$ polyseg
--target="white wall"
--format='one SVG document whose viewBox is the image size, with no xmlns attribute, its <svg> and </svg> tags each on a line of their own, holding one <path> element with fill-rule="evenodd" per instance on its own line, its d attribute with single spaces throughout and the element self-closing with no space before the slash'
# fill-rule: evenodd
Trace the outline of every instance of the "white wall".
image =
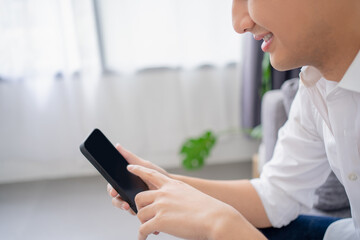
<svg viewBox="0 0 360 240">
<path fill-rule="evenodd" d="M 96 172 L 79 151 L 79 145 L 94 127 L 100 128 L 115 145 L 117 141 L 140 156 L 165 167 L 179 166 L 180 159 L 177 153 L 181 144 L 185 138 L 200 134 L 208 128 L 217 131 L 239 126 L 239 100 L 240 84 L 235 67 L 221 69 L 207 69 L 182 72 L 172 71 L 142 73 L 135 76 L 109 77 L 102 79 L 83 77 L 81 79 L 44 81 L 39 80 L 9 83 L 0 82 L 0 182 L 7 182 L 95 174 Z M 248 139 L 241 134 L 232 134 L 220 139 L 208 163 L 228 162 L 249 160 L 258 147 L 258 142 Z"/>
</svg>

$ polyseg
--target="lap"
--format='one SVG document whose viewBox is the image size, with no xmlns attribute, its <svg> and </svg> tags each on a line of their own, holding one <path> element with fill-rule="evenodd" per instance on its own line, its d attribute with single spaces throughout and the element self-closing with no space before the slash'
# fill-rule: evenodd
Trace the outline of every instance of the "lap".
<svg viewBox="0 0 360 240">
<path fill-rule="evenodd" d="M 325 233 L 329 225 L 335 221 L 339 220 L 339 218 L 330 217 L 322 216 L 315 216 L 301 215 L 287 226 L 280 228 L 267 228 L 259 229 L 268 239 L 273 240 L 281 239 L 294 240 L 300 239 L 304 240 L 305 239 L 312 240 L 323 239 Z"/>
</svg>

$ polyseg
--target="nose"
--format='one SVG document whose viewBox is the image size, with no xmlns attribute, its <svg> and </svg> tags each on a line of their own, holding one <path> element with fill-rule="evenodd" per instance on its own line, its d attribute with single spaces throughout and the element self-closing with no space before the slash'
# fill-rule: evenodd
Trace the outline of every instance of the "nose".
<svg viewBox="0 0 360 240">
<path fill-rule="evenodd" d="M 233 0 L 232 9 L 232 21 L 233 27 L 236 32 L 241 34 L 251 30 L 255 25 L 248 12 L 248 0 Z"/>
</svg>

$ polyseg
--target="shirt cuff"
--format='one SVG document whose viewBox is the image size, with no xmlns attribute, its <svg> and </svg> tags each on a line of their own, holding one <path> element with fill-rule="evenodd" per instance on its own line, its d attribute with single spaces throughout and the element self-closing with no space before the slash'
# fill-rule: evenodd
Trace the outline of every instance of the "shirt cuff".
<svg viewBox="0 0 360 240">
<path fill-rule="evenodd" d="M 290 197 L 284 192 L 280 189 L 273 186 L 270 183 L 259 178 L 250 180 L 250 182 L 257 192 L 261 200 L 267 215 L 273 227 L 278 228 L 282 227 L 287 225 L 299 215 L 300 211 L 300 204 Z"/>
</svg>

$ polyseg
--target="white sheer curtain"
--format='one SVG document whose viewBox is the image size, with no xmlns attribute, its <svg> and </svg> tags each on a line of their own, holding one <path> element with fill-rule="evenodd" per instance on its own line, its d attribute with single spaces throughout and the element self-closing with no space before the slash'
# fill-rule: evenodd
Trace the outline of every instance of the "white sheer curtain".
<svg viewBox="0 0 360 240">
<path fill-rule="evenodd" d="M 217 66 L 221 66 L 229 62 L 239 61 L 239 39 L 232 28 L 231 19 L 231 0 L 225 0 L 144 0 L 99 0 L 100 18 L 104 42 L 106 65 L 111 70 L 121 72 L 131 71 L 147 67 L 153 67 L 164 66 L 190 68 L 203 64 L 213 64 Z"/>
<path fill-rule="evenodd" d="M 0 0 L 1 38 L 0 77 L 7 79 L 32 78 L 42 81 L 0 81 L 0 182 L 60 177 L 94 173 L 94 169 L 81 155 L 78 147 L 93 128 L 97 127 L 103 130 L 113 143 L 119 142 L 137 154 L 164 167 L 180 166 L 179 147 L 186 138 L 197 135 L 208 129 L 219 131 L 239 126 L 239 104 L 240 82 L 238 65 L 240 53 L 240 40 L 232 30 L 231 21 L 231 1 L 217 0 L 117 0 L 98 0 L 98 10 L 90 0 Z M 217 144 L 209 162 L 236 161 L 249 159 L 258 146 L 241 135 L 237 134 L 222 138 Z M 126 74 L 100 76 L 90 74 L 100 66 L 98 45 L 102 45 L 104 49 L 104 64 L 107 69 Z M 100 17 L 100 28 L 103 35 L 95 35 L 96 11 Z M 60 72 L 66 76 L 62 81 L 54 81 L 52 76 Z M 78 79 L 65 78 L 79 70 L 83 73 Z M 98 44 L 97 39 L 104 40 Z"/>
<path fill-rule="evenodd" d="M 92 2 L 89 0 L 79 0 L 75 1 L 69 0 L 0 0 L 0 7 L 0 77 L 8 80 L 33 78 L 37 79 L 41 78 L 50 80 L 55 76 L 67 76 L 91 67 L 93 69 L 98 67 L 97 50 L 97 45 L 96 41 L 92 7 Z"/>
<path fill-rule="evenodd" d="M 143 68 L 164 66 L 173 67 L 191 68 L 203 64 L 212 64 L 216 66 L 221 66 L 230 62 L 237 62 L 239 54 L 239 39 L 232 29 L 231 22 L 231 1 L 217 0 L 212 1 L 202 0 L 102 0 L 97 1 L 100 31 L 103 49 L 104 62 L 106 69 L 118 72 L 130 72 Z M 99 71 L 99 55 L 93 1 L 85 0 L 0 0 L 0 11 L 0 77 L 5 79 L 34 78 L 54 76 L 59 73 L 66 76 L 79 71 Z"/>
</svg>

